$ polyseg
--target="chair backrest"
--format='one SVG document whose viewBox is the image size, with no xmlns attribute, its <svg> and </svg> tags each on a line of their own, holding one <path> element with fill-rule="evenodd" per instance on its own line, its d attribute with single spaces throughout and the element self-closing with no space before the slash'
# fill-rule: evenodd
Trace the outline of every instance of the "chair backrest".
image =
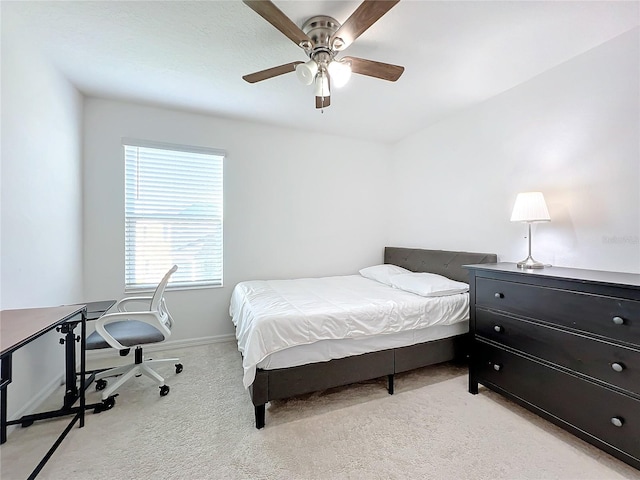
<svg viewBox="0 0 640 480">
<path fill-rule="evenodd" d="M 163 302 L 164 291 L 172 274 L 178 269 L 178 265 L 173 265 L 169 270 L 164 276 L 156 288 L 151 301 L 150 306 L 150 311 L 159 311 L 162 307 L 166 312 L 166 307 L 164 307 Z"/>
</svg>

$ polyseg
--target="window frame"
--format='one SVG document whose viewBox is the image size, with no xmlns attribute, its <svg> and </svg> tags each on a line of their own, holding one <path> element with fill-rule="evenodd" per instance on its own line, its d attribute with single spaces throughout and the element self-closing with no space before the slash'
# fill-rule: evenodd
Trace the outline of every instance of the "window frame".
<svg viewBox="0 0 640 480">
<path fill-rule="evenodd" d="M 127 147 L 156 149 L 166 151 L 174 151 L 187 154 L 211 155 L 218 158 L 219 165 L 213 168 L 220 168 L 220 201 L 215 205 L 219 207 L 220 241 L 220 256 L 213 259 L 219 260 L 220 268 L 220 279 L 207 280 L 171 282 L 167 285 L 166 290 L 192 290 L 197 289 L 220 288 L 224 286 L 224 164 L 227 157 L 226 151 L 217 148 L 179 144 L 122 137 L 122 149 L 124 173 L 124 246 L 125 292 L 129 293 L 153 291 L 157 285 L 152 283 L 138 284 L 128 284 L 128 237 L 127 221 L 130 217 L 127 210 L 128 198 L 127 183 L 129 179 L 127 172 Z"/>
</svg>

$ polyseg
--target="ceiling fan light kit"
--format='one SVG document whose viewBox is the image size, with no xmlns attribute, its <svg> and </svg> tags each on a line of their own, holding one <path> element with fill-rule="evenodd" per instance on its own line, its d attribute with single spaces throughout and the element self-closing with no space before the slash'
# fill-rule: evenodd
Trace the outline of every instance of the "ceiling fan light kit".
<svg viewBox="0 0 640 480">
<path fill-rule="evenodd" d="M 330 97 L 329 82 L 329 78 L 327 74 L 323 71 L 317 75 L 315 79 L 314 91 L 316 97 Z"/>
<path fill-rule="evenodd" d="M 309 60 L 308 62 L 300 64 L 296 66 L 296 74 L 301 83 L 305 85 L 310 85 L 313 83 L 316 76 L 318 72 L 318 64 L 313 60 Z"/>
<path fill-rule="evenodd" d="M 311 17 L 300 28 L 293 22 L 269 0 L 242 0 L 248 6 L 304 50 L 309 59 L 305 62 L 298 61 L 243 76 L 244 81 L 254 83 L 294 71 L 303 85 L 314 85 L 314 92 L 316 99 L 316 108 L 322 109 L 330 105 L 330 88 L 334 86 L 340 88 L 348 82 L 352 72 L 359 74 L 390 81 L 396 81 L 403 73 L 404 67 L 353 57 L 336 58 L 337 54 L 346 48 L 396 4 L 400 0 L 364 0 L 350 17 L 342 25 L 332 17 L 322 15 Z"/>
<path fill-rule="evenodd" d="M 334 61 L 330 62 L 327 68 L 333 84 L 335 87 L 340 88 L 348 83 L 352 72 L 350 63 L 344 60 L 340 61 L 332 60 Z"/>
</svg>

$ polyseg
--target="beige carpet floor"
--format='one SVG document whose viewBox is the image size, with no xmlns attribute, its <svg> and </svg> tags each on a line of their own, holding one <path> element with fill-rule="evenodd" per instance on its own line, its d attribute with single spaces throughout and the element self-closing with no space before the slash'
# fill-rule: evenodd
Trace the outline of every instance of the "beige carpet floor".
<svg viewBox="0 0 640 480">
<path fill-rule="evenodd" d="M 162 368 L 172 392 L 161 399 L 157 387 L 143 377 L 130 382 L 122 388 L 114 409 L 98 414 L 88 413 L 84 429 L 74 428 L 38 477 L 44 479 L 457 479 L 640 479 L 640 472 L 484 388 L 477 396 L 468 395 L 466 369 L 448 364 L 425 368 L 396 377 L 396 395 L 387 395 L 383 379 L 271 403 L 267 408 L 266 429 L 255 430 L 252 404 L 242 385 L 241 360 L 234 343 L 221 343 L 155 354 L 159 357 L 180 356 L 185 370 L 177 376 L 169 365 Z M 67 421 L 54 420 L 15 430 L 0 451 L 2 480 L 25 479 Z M 100 396 L 91 390 L 89 401 L 96 401 Z"/>
</svg>

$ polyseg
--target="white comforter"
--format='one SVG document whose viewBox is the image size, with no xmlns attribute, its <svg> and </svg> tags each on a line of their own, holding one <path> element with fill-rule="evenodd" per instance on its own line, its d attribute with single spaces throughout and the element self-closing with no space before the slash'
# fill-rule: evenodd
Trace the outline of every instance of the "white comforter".
<svg viewBox="0 0 640 480">
<path fill-rule="evenodd" d="M 248 281 L 237 284 L 231 296 L 230 314 L 235 325 L 239 351 L 243 354 L 244 387 L 251 386 L 255 377 L 256 365 L 270 354 L 293 346 L 309 344 L 320 340 L 350 338 L 393 333 L 436 325 L 450 325 L 468 319 L 469 298 L 467 293 L 447 296 L 426 298 L 385 285 L 358 275 L 331 277 L 265 281 Z"/>
</svg>

